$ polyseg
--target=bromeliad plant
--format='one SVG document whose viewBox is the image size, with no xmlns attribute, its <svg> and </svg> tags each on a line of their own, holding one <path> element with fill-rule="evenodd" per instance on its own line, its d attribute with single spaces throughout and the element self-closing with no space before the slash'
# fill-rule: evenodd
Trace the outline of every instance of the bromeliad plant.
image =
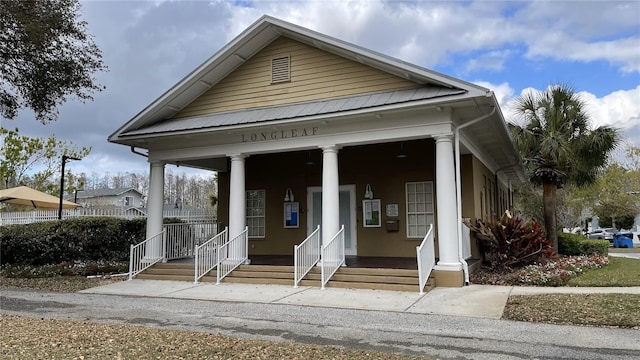
<svg viewBox="0 0 640 360">
<path fill-rule="evenodd" d="M 553 255 L 550 243 L 545 239 L 545 229 L 533 220 L 525 220 L 517 213 L 512 214 L 508 210 L 500 218 L 485 222 L 479 220 L 475 225 L 465 220 L 466 225 L 475 232 L 475 236 L 488 257 L 492 269 L 506 269 L 525 266 L 540 261 Z"/>
</svg>

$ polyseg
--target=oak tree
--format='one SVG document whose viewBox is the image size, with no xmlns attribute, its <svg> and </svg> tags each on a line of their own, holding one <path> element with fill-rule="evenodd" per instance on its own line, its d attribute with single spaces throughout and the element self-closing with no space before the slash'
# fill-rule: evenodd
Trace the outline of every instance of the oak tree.
<svg viewBox="0 0 640 360">
<path fill-rule="evenodd" d="M 58 119 L 58 106 L 64 103 L 68 97 L 74 97 L 84 102 L 92 99 L 92 93 L 104 90 L 104 86 L 97 83 L 94 73 L 108 70 L 102 59 L 102 53 L 87 30 L 87 23 L 80 19 L 81 6 L 77 0 L 1 0 L 0 5 L 0 115 L 7 119 L 14 119 L 20 109 L 29 108 L 33 110 L 36 119 L 44 124 Z"/>
</svg>

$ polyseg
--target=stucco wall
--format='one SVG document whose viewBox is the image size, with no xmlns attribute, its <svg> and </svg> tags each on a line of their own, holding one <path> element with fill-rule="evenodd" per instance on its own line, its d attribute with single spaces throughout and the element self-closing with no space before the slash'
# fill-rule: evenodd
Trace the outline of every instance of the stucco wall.
<svg viewBox="0 0 640 360">
<path fill-rule="evenodd" d="M 405 183 L 416 181 L 434 181 L 434 143 L 432 139 L 403 142 L 402 149 L 408 156 L 404 158 L 396 158 L 401 149 L 400 143 L 377 144 L 343 148 L 339 152 L 340 185 L 356 185 L 357 248 L 359 256 L 374 256 L 413 257 L 420 239 L 408 239 L 406 229 L 406 206 Z M 299 243 L 307 236 L 307 187 L 321 187 L 322 170 L 321 161 L 321 150 L 304 151 L 278 154 L 254 155 L 246 158 L 246 186 L 247 190 L 262 189 L 266 191 L 266 220 L 265 239 L 250 239 L 250 254 L 269 254 L 291 255 L 294 245 Z M 362 202 L 367 183 L 371 185 L 375 199 L 381 199 L 382 215 L 382 228 L 363 228 Z M 283 199 L 287 188 L 291 188 L 296 200 L 300 205 L 300 227 L 296 229 L 284 229 L 283 224 Z M 228 224 L 228 202 L 229 184 L 228 173 L 219 173 L 220 195 L 220 221 L 224 224 Z M 387 218 L 385 208 L 387 204 L 398 204 L 399 216 L 392 218 L 399 220 L 399 231 L 387 231 L 385 225 Z M 311 156 L 314 165 L 306 164 Z"/>
</svg>

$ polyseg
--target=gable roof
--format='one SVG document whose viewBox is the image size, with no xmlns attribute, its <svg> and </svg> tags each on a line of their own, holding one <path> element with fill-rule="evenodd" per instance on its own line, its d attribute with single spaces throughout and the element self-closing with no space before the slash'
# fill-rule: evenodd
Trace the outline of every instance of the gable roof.
<svg viewBox="0 0 640 360">
<path fill-rule="evenodd" d="M 77 197 L 78 199 L 98 197 L 117 196 L 121 195 L 130 191 L 135 192 L 142 196 L 142 193 L 136 189 L 131 187 L 126 187 L 122 188 L 107 188 L 99 189 L 79 190 L 77 193 Z"/>
<path fill-rule="evenodd" d="M 435 88 L 448 89 L 454 94 L 469 93 L 472 97 L 489 93 L 488 89 L 369 50 L 340 40 L 269 16 L 263 16 L 219 51 L 109 136 L 111 142 L 122 142 L 121 136 L 156 124 L 172 117 L 227 76 L 245 62 L 280 36 L 284 36 L 308 45 L 412 81 L 418 84 L 431 85 Z M 257 120 L 268 120 L 272 118 L 268 116 Z"/>
</svg>

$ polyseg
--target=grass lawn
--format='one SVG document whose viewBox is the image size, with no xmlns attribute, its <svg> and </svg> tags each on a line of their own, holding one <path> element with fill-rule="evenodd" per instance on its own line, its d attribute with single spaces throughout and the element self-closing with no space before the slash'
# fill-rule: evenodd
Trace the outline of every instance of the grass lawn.
<svg viewBox="0 0 640 360">
<path fill-rule="evenodd" d="M 511 296 L 508 300 L 502 319 L 548 323 L 631 328 L 640 330 L 640 295 L 630 294 L 547 294 L 541 295 Z M 588 270 L 579 276 L 570 280 L 568 286 L 587 287 L 619 287 L 640 286 L 640 260 L 609 256 L 609 265 L 599 269 Z M 614 249 L 618 250 L 635 250 L 633 249 Z"/>
<path fill-rule="evenodd" d="M 624 258 L 609 256 L 609 265 L 600 269 L 588 270 L 579 276 L 570 280 L 568 286 L 587 287 L 615 287 L 640 286 L 640 259 Z"/>
</svg>

